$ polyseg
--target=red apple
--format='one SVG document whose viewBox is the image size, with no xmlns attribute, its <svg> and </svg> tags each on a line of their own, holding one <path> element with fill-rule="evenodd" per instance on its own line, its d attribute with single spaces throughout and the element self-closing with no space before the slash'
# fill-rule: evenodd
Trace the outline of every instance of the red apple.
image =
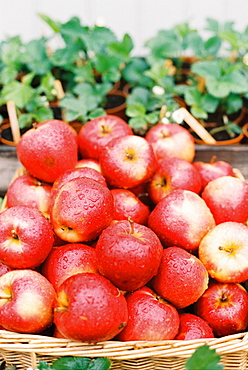
<svg viewBox="0 0 248 370">
<path fill-rule="evenodd" d="M 150 212 L 150 210 L 148 206 L 144 204 L 141 200 L 130 191 L 126 189 L 110 189 L 114 199 L 114 209 L 113 220 L 127 220 L 130 218 L 133 222 L 141 224 L 147 224 L 148 219 Z"/>
<path fill-rule="evenodd" d="M 127 135 L 111 140 L 102 151 L 99 160 L 102 172 L 108 183 L 114 187 L 121 188 L 133 188 L 149 180 L 156 168 L 157 163 L 154 154 L 152 147 L 144 138 L 136 135 Z"/>
<path fill-rule="evenodd" d="M 148 220 L 148 225 L 158 236 L 165 246 L 177 246 L 190 251 L 196 251 L 199 246 L 201 240 L 205 234 L 215 226 L 214 217 L 204 201 L 199 195 L 191 191 L 180 189 L 178 189 L 167 195 L 159 202 L 151 213 Z"/>
<path fill-rule="evenodd" d="M 143 287 L 135 291 L 126 294 L 128 313 L 128 320 L 127 324 L 117 337 L 118 340 L 125 341 L 157 341 L 174 339 L 179 329 L 179 315 L 175 307 L 170 304 L 159 297 L 157 295 L 153 290 L 147 287 Z"/>
<path fill-rule="evenodd" d="M 222 283 L 213 281 L 208 288 L 195 305 L 195 313 L 207 322 L 217 336 L 225 336 L 245 331 L 248 325 L 248 293 L 242 285 L 234 283 Z"/>
<path fill-rule="evenodd" d="M 96 245 L 97 264 L 99 273 L 107 278 L 120 289 L 126 291 L 131 291 L 139 288 L 146 284 L 157 272 L 160 264 L 163 248 L 156 234 L 146 226 L 124 220 L 113 224 L 103 230 Z"/>
<path fill-rule="evenodd" d="M 209 279 L 207 270 L 201 261 L 195 256 L 183 249 L 178 247 L 170 247 L 163 250 L 162 260 L 159 267 L 158 272 L 152 281 L 152 286 L 156 293 L 179 309 L 187 307 L 197 301 L 207 288 Z"/>
<path fill-rule="evenodd" d="M 213 156 L 209 162 L 197 161 L 193 162 L 193 165 L 197 170 L 201 178 L 202 182 L 202 189 L 206 188 L 205 187 L 208 183 L 216 178 L 224 176 L 231 176 L 236 177 L 232 167 L 231 164 L 225 161 L 216 161 L 216 156 Z"/>
<path fill-rule="evenodd" d="M 41 181 L 29 174 L 23 174 L 15 179 L 9 186 L 6 193 L 7 205 L 8 208 L 14 206 L 21 205 L 25 205 L 37 208 L 39 210 L 45 215 L 48 213 L 50 205 L 51 199 L 51 191 L 52 187 L 51 184 L 45 183 Z"/>
<path fill-rule="evenodd" d="M 99 274 L 89 273 L 79 273 L 68 278 L 62 283 L 58 289 L 57 296 L 55 303 L 54 314 L 54 322 L 57 329 L 63 336 L 69 339 L 95 343 L 101 341 L 107 341 L 115 337 L 123 328 L 126 324 L 128 319 L 127 304 L 123 294 L 107 279 Z"/>
<path fill-rule="evenodd" d="M 111 222 L 113 220 L 114 204 L 113 196 L 107 187 L 90 178 L 83 177 L 81 178 L 75 178 L 62 185 L 53 198 L 51 207 L 50 216 L 54 231 L 59 238 L 68 242 L 73 243 L 88 241 L 95 239 L 101 234 L 102 230 L 106 228 Z"/>
<path fill-rule="evenodd" d="M 50 120 L 48 121 L 40 122 L 33 128 L 27 131 L 21 138 L 17 145 L 16 150 L 18 158 L 21 163 L 31 175 L 45 182 L 52 183 L 66 170 L 75 167 L 78 159 L 78 147 L 77 134 L 70 125 L 63 121 L 57 120 Z"/>
<path fill-rule="evenodd" d="M 55 180 L 52 186 L 51 195 L 53 199 L 55 195 L 62 186 L 67 182 L 73 179 L 78 178 L 90 178 L 105 186 L 107 186 L 106 180 L 105 179 L 101 173 L 94 169 L 89 167 L 84 167 L 80 168 L 75 168 L 66 170 L 66 171 Z"/>
<path fill-rule="evenodd" d="M 148 184 L 148 193 L 153 202 L 156 204 L 163 198 L 174 190 L 179 189 L 189 190 L 199 194 L 201 190 L 202 186 L 201 180 L 200 176 L 195 168 L 192 163 L 180 158 L 174 158 L 168 157 L 160 160 L 157 168 L 151 179 Z"/>
<path fill-rule="evenodd" d="M 1 262 L 0 263 L 0 276 L 1 276 L 6 273 L 13 270 L 11 267 Z"/>
<path fill-rule="evenodd" d="M 39 273 L 35 271 L 27 269 L 14 270 L 6 273 L 0 277 L 0 324 L 4 329 L 21 333 L 38 333 L 42 331 L 52 324 L 53 320 L 53 305 L 55 297 L 55 292 L 50 282 L 43 276 Z"/>
<path fill-rule="evenodd" d="M 13 206 L 0 213 L 0 261 L 13 268 L 34 268 L 39 266 L 46 258 L 52 249 L 54 240 L 54 236 L 52 226 L 42 213 L 38 209 L 28 206 Z"/>
<path fill-rule="evenodd" d="M 173 339 L 178 340 L 194 340 L 204 338 L 214 338 L 213 330 L 211 328 L 207 322 L 200 317 L 196 315 L 188 313 L 183 313 L 179 315 L 180 319 L 180 324 L 179 331 L 175 338 Z"/>
<path fill-rule="evenodd" d="M 195 144 L 193 136 L 188 130 L 181 126 L 175 123 L 170 123 L 168 124 L 158 124 L 152 127 L 147 133 L 145 137 L 146 139 L 153 147 L 156 158 L 159 160 L 166 157 L 176 157 L 184 159 L 192 163 L 195 156 Z"/>
<path fill-rule="evenodd" d="M 224 176 L 210 181 L 204 189 L 202 193 L 202 197 L 211 211 L 215 219 L 216 224 L 219 224 L 223 222 L 232 221 L 236 222 L 245 223 L 248 221 L 248 184 L 246 181 L 230 176 Z"/>
<path fill-rule="evenodd" d="M 96 254 L 95 249 L 91 247 L 81 243 L 77 243 L 73 244 L 68 244 L 53 248 L 49 255 L 46 259 L 42 265 L 41 270 L 42 273 L 52 284 L 56 291 L 65 279 L 66 280 L 69 276 L 79 273 L 84 272 L 88 272 L 97 273 L 96 260 Z"/>
<path fill-rule="evenodd" d="M 115 138 L 127 135 L 132 135 L 133 133 L 131 128 L 126 121 L 119 117 L 112 115 L 106 115 L 104 116 L 98 117 L 87 122 L 81 128 L 78 136 L 79 144 L 79 151 L 83 158 L 89 158 L 98 160 L 102 149 L 105 148 L 109 141 Z"/>
<path fill-rule="evenodd" d="M 99 162 L 100 161 L 96 161 L 98 160 L 87 158 L 89 159 L 84 158 L 86 159 L 81 159 L 77 161 L 76 168 L 78 168 L 89 167 L 94 169 L 101 173 L 101 168 Z"/>
<path fill-rule="evenodd" d="M 202 262 L 208 271 L 209 275 L 216 280 L 222 282 L 240 283 L 245 282 L 248 278 L 248 227 L 239 222 L 225 222 L 216 226 L 205 235 L 201 241 L 199 247 L 199 257 Z"/>
</svg>

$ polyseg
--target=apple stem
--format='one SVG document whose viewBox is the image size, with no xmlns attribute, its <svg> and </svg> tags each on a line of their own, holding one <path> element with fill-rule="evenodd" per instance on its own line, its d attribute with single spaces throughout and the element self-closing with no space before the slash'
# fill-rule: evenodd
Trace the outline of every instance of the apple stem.
<svg viewBox="0 0 248 370">
<path fill-rule="evenodd" d="M 131 217 L 128 217 L 128 220 L 130 224 L 131 230 L 131 234 L 134 234 L 134 222 Z"/>
<path fill-rule="evenodd" d="M 210 159 L 210 164 L 213 164 L 216 160 L 217 156 L 212 156 L 211 161 Z"/>
<path fill-rule="evenodd" d="M 19 238 L 15 230 L 11 230 L 11 237 L 14 239 L 19 240 Z"/>
<path fill-rule="evenodd" d="M 221 246 L 219 246 L 219 250 L 222 250 L 226 252 L 231 254 L 234 250 L 234 248 L 233 247 L 225 248 Z"/>
<path fill-rule="evenodd" d="M 104 125 L 100 126 L 102 127 L 102 133 L 105 134 L 109 133 L 109 132 L 108 128 Z"/>
</svg>

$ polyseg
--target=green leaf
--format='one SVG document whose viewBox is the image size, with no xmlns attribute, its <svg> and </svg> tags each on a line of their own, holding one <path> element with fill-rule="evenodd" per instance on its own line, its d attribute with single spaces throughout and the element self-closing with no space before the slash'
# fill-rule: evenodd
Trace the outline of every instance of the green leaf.
<svg viewBox="0 0 248 370">
<path fill-rule="evenodd" d="M 209 94 L 205 94 L 201 97 L 201 101 L 200 104 L 203 109 L 209 113 L 213 113 L 216 112 L 217 109 L 220 102 L 221 101 L 217 98 Z"/>
<path fill-rule="evenodd" d="M 192 72 L 202 77 L 209 78 L 207 77 L 211 77 L 217 79 L 221 77 L 221 70 L 218 64 L 214 61 L 201 61 L 193 63 L 192 68 L 191 67 Z"/>
<path fill-rule="evenodd" d="M 231 90 L 230 83 L 224 78 L 216 79 L 216 78 L 212 76 L 208 76 L 208 78 L 206 81 L 206 87 L 209 93 L 215 97 L 218 98 L 223 98 L 228 96 Z"/>
<path fill-rule="evenodd" d="M 1 70 L 0 75 L 0 83 L 4 85 L 6 85 L 11 82 L 17 77 L 18 73 L 18 69 L 14 68 L 16 67 L 12 65 L 8 65 Z"/>
<path fill-rule="evenodd" d="M 208 17 L 207 19 L 206 17 L 206 22 L 207 24 L 205 28 L 207 30 L 211 31 L 215 33 L 218 33 L 220 26 L 219 27 L 219 22 L 216 20 L 212 18 Z"/>
<path fill-rule="evenodd" d="M 244 93 L 248 91 L 248 79 L 239 71 L 234 71 L 236 70 L 232 71 L 228 77 L 228 81 L 230 84 L 230 88 L 231 92 L 235 93 L 240 94 Z"/>
<path fill-rule="evenodd" d="M 57 370 L 86 370 L 89 368 L 88 366 L 91 360 L 90 358 L 85 357 L 81 357 L 65 356 L 67 357 L 62 357 L 54 361 L 51 368 Z"/>
<path fill-rule="evenodd" d="M 37 12 L 37 16 L 41 18 L 55 33 L 58 33 L 59 32 L 61 27 L 61 23 L 57 21 L 54 20 L 48 16 L 44 14 L 38 13 Z"/>
<path fill-rule="evenodd" d="M 242 97 L 238 96 L 234 94 L 230 94 L 227 98 L 226 103 L 227 109 L 226 107 L 226 112 L 227 114 L 231 114 L 237 112 L 241 109 L 243 105 L 243 101 Z"/>
<path fill-rule="evenodd" d="M 113 54 L 116 54 L 120 56 L 126 61 L 129 59 L 129 56 L 134 46 L 131 36 L 128 34 L 124 34 L 122 41 L 118 43 L 119 42 L 115 42 L 108 45 L 108 51 Z"/>
<path fill-rule="evenodd" d="M 154 124 L 158 122 L 159 118 L 159 112 L 155 113 L 157 112 L 152 112 L 147 114 L 146 113 L 146 117 L 145 115 L 147 122 L 148 122 L 152 124 Z"/>
<path fill-rule="evenodd" d="M 33 122 L 33 114 L 29 113 L 25 113 L 21 114 L 18 118 L 18 122 L 20 129 L 28 127 L 31 127 Z"/>
<path fill-rule="evenodd" d="M 146 112 L 146 110 L 144 106 L 138 104 L 134 104 L 132 105 L 128 105 L 126 110 L 126 114 L 130 117 L 135 117 L 144 116 Z"/>
<path fill-rule="evenodd" d="M 206 111 L 200 107 L 196 106 L 192 106 L 190 109 L 191 114 L 195 117 L 197 118 L 206 119 L 208 118 L 208 115 Z"/>
<path fill-rule="evenodd" d="M 47 120 L 53 119 L 54 117 L 53 113 L 51 109 L 47 107 L 39 107 L 33 114 L 35 121 L 39 122 Z"/>
<path fill-rule="evenodd" d="M 132 91 L 127 98 L 127 104 L 130 105 L 134 104 L 138 104 L 146 106 L 148 102 L 150 94 L 150 92 L 148 89 L 141 87 L 134 87 Z"/>
<path fill-rule="evenodd" d="M 131 128 L 136 129 L 146 129 L 147 125 L 147 120 L 143 117 L 133 117 L 129 119 L 128 123 Z"/>
<path fill-rule="evenodd" d="M 219 364 L 220 360 L 220 356 L 218 355 L 214 349 L 210 349 L 208 345 L 205 345 L 198 347 L 193 354 L 187 361 L 185 365 L 186 366 L 186 370 L 223 370 L 223 365 Z"/>
<path fill-rule="evenodd" d="M 190 106 L 195 105 L 200 105 L 201 101 L 201 96 L 202 96 L 200 92 L 197 88 L 191 87 L 190 87 L 184 91 L 185 102 Z"/>
<path fill-rule="evenodd" d="M 41 38 L 36 40 L 32 40 L 25 45 L 25 51 L 24 53 L 23 60 L 27 65 L 30 71 L 32 71 L 36 74 L 41 75 L 48 73 L 51 69 L 51 64 L 49 59 L 46 53 L 46 40 L 45 38 Z"/>
<path fill-rule="evenodd" d="M 3 87 L 1 94 L 1 98 L 5 100 L 6 103 L 11 100 L 14 101 L 15 105 L 19 108 L 21 109 L 25 107 L 25 106 L 31 98 L 33 91 L 31 87 L 23 84 L 17 81 L 14 81 L 9 84 Z"/>
</svg>

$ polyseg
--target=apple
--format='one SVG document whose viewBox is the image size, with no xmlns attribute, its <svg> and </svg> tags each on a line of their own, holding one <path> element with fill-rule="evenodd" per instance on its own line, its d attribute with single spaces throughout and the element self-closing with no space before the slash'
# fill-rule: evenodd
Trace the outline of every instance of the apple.
<svg viewBox="0 0 248 370">
<path fill-rule="evenodd" d="M 207 322 L 200 317 L 194 314 L 188 313 L 182 313 L 179 315 L 180 321 L 179 331 L 178 333 L 174 339 L 177 340 L 194 340 L 204 338 L 214 338 L 214 334 L 212 329 Z"/>
<path fill-rule="evenodd" d="M 197 194 L 191 191 L 180 189 L 178 189 L 164 197 L 155 207 L 151 212 L 148 221 L 148 225 L 157 235 L 165 246 L 177 246 L 182 248 L 191 252 L 197 251 L 201 240 L 205 234 L 215 226 L 214 218 L 210 210 L 202 198 Z"/>
<path fill-rule="evenodd" d="M 195 144 L 193 136 L 188 130 L 178 124 L 174 123 L 162 124 L 162 123 L 154 126 L 146 133 L 145 137 L 148 142 L 153 146 L 154 152 L 157 160 L 167 157 L 176 157 L 184 159 L 192 163 L 195 156 Z"/>
<path fill-rule="evenodd" d="M 25 205 L 37 208 L 39 210 L 45 215 L 48 214 L 51 201 L 51 195 L 52 185 L 41 181 L 29 174 L 23 174 L 12 181 L 7 190 L 6 194 L 7 206 L 8 208 L 14 206 L 21 205 Z"/>
<path fill-rule="evenodd" d="M 248 221 L 248 183 L 245 181 L 235 177 L 229 176 L 223 176 L 209 182 L 202 192 L 202 198 L 205 202 L 211 211 L 214 217 L 216 224 L 219 224 L 223 222 L 232 221 L 236 222 L 245 223 Z"/>
<path fill-rule="evenodd" d="M 193 162 L 193 165 L 197 170 L 201 178 L 202 182 L 202 188 L 203 190 L 208 183 L 208 182 L 213 180 L 216 178 L 224 176 L 231 176 L 236 177 L 235 173 L 231 164 L 225 161 L 220 160 L 216 161 L 216 156 L 213 156 L 209 162 L 199 161 L 197 161 Z"/>
<path fill-rule="evenodd" d="M 174 306 L 165 301 L 156 294 L 153 290 L 145 286 L 137 290 L 126 294 L 125 297 L 127 302 L 128 314 L 128 320 L 127 324 L 124 328 L 118 335 L 116 339 L 123 341 L 151 341 L 170 340 L 174 338 L 179 329 L 179 316 L 178 312 Z"/>
<path fill-rule="evenodd" d="M 72 243 L 84 242 L 96 239 L 106 227 L 110 224 L 113 219 L 114 205 L 113 197 L 110 191 L 106 186 L 101 184 L 93 179 L 84 177 L 80 177 L 78 178 L 74 178 L 62 185 L 53 198 L 51 206 L 50 215 L 51 222 L 53 226 L 55 234 L 62 240 Z"/>
<path fill-rule="evenodd" d="M 13 206 L 0 213 L 0 261 L 13 268 L 37 268 L 46 258 L 52 249 L 54 240 L 54 235 L 52 226 L 48 220 L 38 209 L 28 206 Z"/>
<path fill-rule="evenodd" d="M 158 164 L 157 168 L 151 179 L 148 183 L 148 193 L 154 204 L 157 204 L 160 200 L 173 191 L 177 189 L 183 189 L 192 191 L 198 194 L 200 193 L 202 186 L 200 175 L 192 164 L 184 159 L 175 157 L 173 158 L 167 157 L 160 160 Z"/>
<path fill-rule="evenodd" d="M 40 180 L 49 183 L 53 183 L 65 170 L 76 167 L 78 157 L 78 145 L 77 134 L 70 125 L 63 121 L 54 119 L 37 123 L 37 125 L 29 130 L 24 134 L 22 136 L 16 147 L 16 152 L 19 160 L 29 173 Z"/>
<path fill-rule="evenodd" d="M 209 279 L 207 270 L 198 257 L 179 247 L 167 247 L 163 251 L 162 259 L 157 273 L 152 282 L 152 286 L 156 293 L 164 299 L 168 301 L 178 309 L 181 309 L 187 307 L 197 301 L 207 288 Z"/>
<path fill-rule="evenodd" d="M 87 245 L 80 243 L 76 243 L 74 244 L 70 243 L 58 247 L 54 247 L 44 262 L 41 267 L 41 272 L 52 284 L 56 291 L 65 279 L 66 280 L 69 276 L 82 272 L 89 272 L 96 273 L 98 272 L 96 262 L 96 254 L 95 249 Z"/>
<path fill-rule="evenodd" d="M 152 147 L 144 138 L 136 135 L 128 135 L 113 139 L 112 139 L 101 152 L 99 159 L 99 161 L 102 171 L 102 173 L 106 180 L 111 186 L 119 188 L 132 188 L 148 181 L 155 171 L 157 163 L 155 157 Z"/>
<path fill-rule="evenodd" d="M 99 162 L 100 161 L 96 161 L 98 160 L 87 158 L 89 159 L 84 158 L 86 159 L 80 159 L 77 161 L 76 168 L 87 167 L 88 167 L 92 168 L 101 173 L 101 168 Z"/>
<path fill-rule="evenodd" d="M 124 220 L 112 224 L 102 231 L 96 244 L 97 266 L 100 274 L 107 278 L 120 289 L 124 291 L 131 291 L 139 288 L 146 284 L 157 273 L 161 260 L 163 248 L 156 234 L 147 226 Z"/>
<path fill-rule="evenodd" d="M 149 207 L 140 200 L 134 193 L 127 189 L 110 189 L 114 199 L 114 209 L 113 220 L 128 220 L 130 217 L 133 222 L 141 224 L 147 224 L 148 219 L 150 212 Z"/>
<path fill-rule="evenodd" d="M 14 270 L 9 266 L 5 264 L 2 262 L 0 262 L 0 276 L 1 276 L 7 272 Z"/>
<path fill-rule="evenodd" d="M 248 293 L 242 285 L 237 283 L 225 283 L 212 281 L 208 288 L 196 303 L 194 309 L 196 314 L 204 320 L 207 321 L 216 336 L 226 336 L 245 331 L 248 325 Z"/>
<path fill-rule="evenodd" d="M 67 182 L 75 178 L 90 178 L 105 186 L 107 186 L 106 180 L 105 179 L 101 173 L 94 169 L 89 167 L 81 167 L 83 168 L 78 168 L 68 169 L 55 180 L 52 186 L 51 193 L 51 198 L 54 198 L 55 195 L 62 186 Z"/>
<path fill-rule="evenodd" d="M 132 135 L 133 133 L 131 128 L 126 121 L 121 118 L 117 116 L 111 115 L 107 115 L 95 118 L 87 122 L 82 127 L 79 132 L 78 138 L 79 142 L 79 152 L 83 158 L 89 158 L 93 159 L 98 160 L 102 149 L 105 148 L 109 141 L 115 138 L 127 135 Z"/>
<path fill-rule="evenodd" d="M 91 273 L 80 273 L 71 276 L 64 281 L 58 289 L 54 307 L 54 324 L 61 335 L 69 339 L 95 343 L 101 341 L 107 341 L 115 337 L 123 328 L 126 324 L 128 319 L 127 303 L 122 293 L 107 279 L 99 274 Z"/>
<path fill-rule="evenodd" d="M 10 271 L 0 277 L 0 324 L 4 329 L 21 333 L 39 333 L 51 325 L 53 321 L 53 305 L 55 297 L 55 292 L 51 283 L 43 276 L 39 272 L 28 269 L 20 269 L 16 270 Z"/>
<path fill-rule="evenodd" d="M 209 275 L 217 281 L 229 283 L 238 283 L 245 282 L 248 278 L 248 227 L 242 223 L 234 222 L 224 222 L 216 226 L 204 236 L 200 243 L 198 251 L 200 259 L 208 271 Z"/>
</svg>

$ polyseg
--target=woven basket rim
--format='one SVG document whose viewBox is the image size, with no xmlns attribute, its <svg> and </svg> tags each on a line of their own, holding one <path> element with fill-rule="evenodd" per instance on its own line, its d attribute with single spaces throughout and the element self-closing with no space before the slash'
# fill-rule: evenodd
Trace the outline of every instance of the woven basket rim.
<svg viewBox="0 0 248 370">
<path fill-rule="evenodd" d="M 110 340 L 112 341 L 99 342 L 94 344 L 66 339 L 52 337 L 35 334 L 26 334 L 13 332 L 4 330 L 0 330 L 0 349 L 13 352 L 32 353 L 53 356 L 65 356 L 69 355 L 73 356 L 96 357 L 104 356 L 112 359 L 125 360 L 136 359 L 144 357 L 178 357 L 187 358 L 194 352 L 196 348 L 205 344 L 216 350 L 219 355 L 235 353 L 241 351 L 248 351 L 248 333 L 244 332 L 218 338 L 208 338 L 193 340 L 175 340 L 153 341 L 129 341 L 125 342 Z"/>
</svg>

